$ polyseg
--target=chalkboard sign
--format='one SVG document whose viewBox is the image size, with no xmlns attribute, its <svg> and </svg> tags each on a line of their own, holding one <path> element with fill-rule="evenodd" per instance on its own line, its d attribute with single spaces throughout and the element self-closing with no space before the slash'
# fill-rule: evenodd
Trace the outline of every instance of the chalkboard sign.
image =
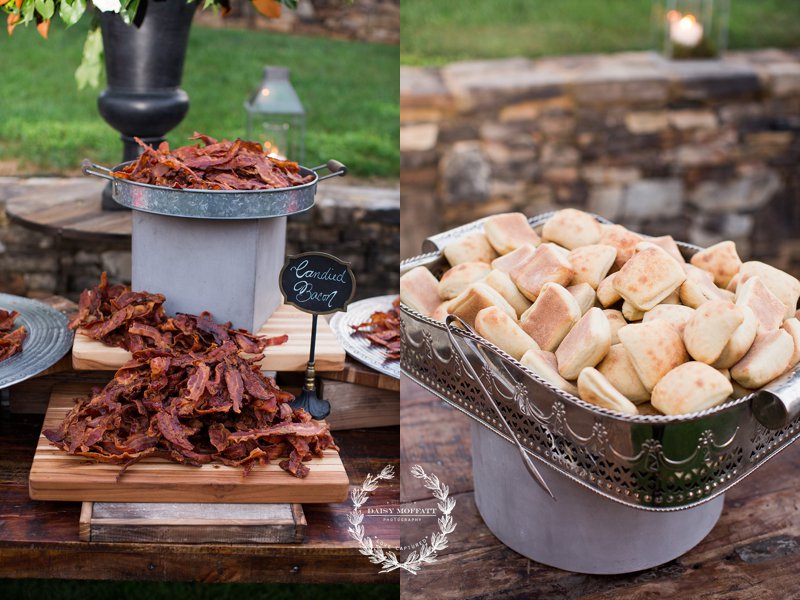
<svg viewBox="0 0 800 600">
<path fill-rule="evenodd" d="M 354 296 L 356 287 L 354 275 L 349 264 L 329 254 L 318 252 L 310 252 L 288 257 L 280 274 L 280 288 L 286 302 L 305 312 L 316 314 L 326 314 L 344 310 Z"/>
</svg>

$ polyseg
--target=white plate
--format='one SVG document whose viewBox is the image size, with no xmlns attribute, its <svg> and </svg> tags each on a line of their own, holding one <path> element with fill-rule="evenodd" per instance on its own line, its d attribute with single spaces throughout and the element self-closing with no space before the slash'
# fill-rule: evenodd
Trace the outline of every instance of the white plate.
<svg viewBox="0 0 800 600">
<path fill-rule="evenodd" d="M 385 360 L 385 347 L 371 344 L 364 335 L 354 335 L 352 326 L 367 322 L 375 311 L 387 312 L 391 309 L 393 301 L 397 298 L 397 294 L 364 299 L 348 305 L 346 312 L 336 312 L 329 322 L 331 328 L 344 349 L 352 358 L 373 369 L 395 378 L 400 379 L 400 360 Z"/>
</svg>

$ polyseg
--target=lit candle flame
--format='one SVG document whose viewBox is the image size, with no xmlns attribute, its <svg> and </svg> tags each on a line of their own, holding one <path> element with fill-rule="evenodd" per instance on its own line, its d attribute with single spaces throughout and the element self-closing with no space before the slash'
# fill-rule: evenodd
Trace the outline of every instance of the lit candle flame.
<svg viewBox="0 0 800 600">
<path fill-rule="evenodd" d="M 670 37 L 673 42 L 688 47 L 694 47 L 699 44 L 703 37 L 703 26 L 699 23 L 694 15 L 688 14 L 682 15 L 676 11 L 671 11 L 666 15 L 670 23 Z"/>
</svg>

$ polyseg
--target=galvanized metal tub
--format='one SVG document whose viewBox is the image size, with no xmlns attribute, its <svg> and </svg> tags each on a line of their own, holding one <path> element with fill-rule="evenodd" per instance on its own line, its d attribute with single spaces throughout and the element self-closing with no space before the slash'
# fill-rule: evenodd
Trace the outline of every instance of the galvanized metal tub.
<svg viewBox="0 0 800 600">
<path fill-rule="evenodd" d="M 285 259 L 286 217 L 313 208 L 317 183 L 330 177 L 346 175 L 347 168 L 336 160 L 312 169 L 300 167 L 301 174 L 314 176 L 313 181 L 290 188 L 242 191 L 175 189 L 124 180 L 110 174 L 131 163 L 123 163 L 110 170 L 84 161 L 84 173 L 111 180 L 113 200 L 133 210 L 132 249 L 132 285 L 134 289 L 163 293 L 166 297 L 165 309 L 169 314 L 211 312 L 218 321 L 231 321 L 235 327 L 257 331 L 281 303 L 282 299 L 277 283 Z M 316 172 L 324 168 L 331 171 L 321 178 Z"/>
<path fill-rule="evenodd" d="M 473 441 L 476 500 L 489 528 L 513 548 L 535 560 L 570 570 L 595 573 L 619 573 L 653 566 L 676 557 L 693 546 L 714 526 L 725 492 L 800 436 L 800 377 L 796 369 L 760 391 L 699 413 L 679 416 L 626 416 L 594 406 L 554 387 L 495 346 L 470 332 L 453 330 L 401 304 L 402 369 L 408 376 L 478 423 Z M 552 539 L 534 515 L 536 510 L 555 522 L 554 528 L 581 536 L 587 529 L 613 537 L 615 533 L 646 553 L 636 559 L 610 550 L 587 563 L 582 556 L 578 541 L 564 535 Z M 448 241 L 481 229 L 481 220 L 429 239 L 425 245 L 430 252 L 402 262 L 400 274 L 423 264 L 438 276 L 448 267 L 441 250 Z M 511 441 L 518 442 L 535 464 L 556 497 L 555 503 L 530 476 Z M 467 366 L 449 337 L 453 334 L 466 349 Z M 470 371 L 470 364 L 492 396 L 488 400 Z M 550 215 L 530 219 L 533 227 L 539 227 Z M 687 257 L 698 248 L 680 244 Z"/>
</svg>

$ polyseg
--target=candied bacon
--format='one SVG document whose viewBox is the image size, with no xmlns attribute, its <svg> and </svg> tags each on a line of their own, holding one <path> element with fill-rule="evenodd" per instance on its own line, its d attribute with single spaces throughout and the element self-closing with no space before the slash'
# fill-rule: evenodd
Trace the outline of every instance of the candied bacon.
<svg viewBox="0 0 800 600">
<path fill-rule="evenodd" d="M 23 326 L 15 327 L 15 320 L 20 314 L 15 311 L 7 311 L 0 309 L 0 362 L 5 360 L 22 351 L 22 345 L 27 335 L 27 329 Z"/>
<path fill-rule="evenodd" d="M 386 361 L 400 360 L 400 352 L 401 348 L 400 335 L 399 297 L 392 304 L 392 308 L 388 311 L 376 311 L 371 315 L 369 320 L 357 325 L 352 326 L 354 333 L 364 335 L 371 344 L 384 347 Z"/>
<path fill-rule="evenodd" d="M 196 132 L 190 139 L 200 141 L 205 145 L 183 146 L 171 151 L 167 142 L 162 142 L 156 150 L 138 138 L 134 138 L 144 151 L 136 161 L 113 173 L 115 177 L 136 182 L 178 189 L 239 190 L 260 190 L 284 188 L 301 185 L 313 181 L 313 175 L 302 175 L 296 162 L 268 157 L 260 143 L 238 139 L 232 142 L 228 140 L 218 140 Z"/>
<path fill-rule="evenodd" d="M 70 329 L 78 329 L 90 338 L 134 352 L 146 350 L 158 350 L 203 351 L 215 346 L 220 347 L 230 341 L 245 353 L 260 354 L 266 347 L 285 343 L 288 339 L 286 335 L 269 338 L 259 337 L 241 329 L 233 329 L 230 323 L 216 323 L 209 312 L 204 312 L 199 315 L 179 314 L 174 317 L 167 316 L 163 307 L 166 298 L 161 294 L 133 291 L 121 284 L 109 284 L 105 271 L 97 287 L 82 291 L 79 302 L 79 311 L 69 324 Z"/>
<path fill-rule="evenodd" d="M 118 478 L 133 463 L 151 456 L 197 466 L 215 461 L 241 467 L 244 476 L 257 464 L 265 464 L 283 457 L 278 465 L 295 477 L 306 477 L 310 470 L 304 463 L 336 446 L 326 423 L 313 420 L 306 411 L 289 406 L 294 396 L 280 389 L 272 378 L 266 377 L 258 366 L 264 347 L 285 341 L 285 336 L 266 340 L 212 321 L 210 315 L 166 317 L 163 310 L 163 295 L 135 293 L 120 285 L 109 285 L 104 273 L 99 286 L 83 292 L 78 315 L 70 325 L 106 332 L 98 339 L 109 340 L 129 349 L 134 337 L 140 347 L 105 387 L 78 401 L 58 426 L 42 432 L 53 445 L 70 454 L 122 465 Z M 139 314 L 142 306 L 149 322 L 127 320 L 130 313 Z M 126 319 L 113 319 L 122 312 Z"/>
</svg>

